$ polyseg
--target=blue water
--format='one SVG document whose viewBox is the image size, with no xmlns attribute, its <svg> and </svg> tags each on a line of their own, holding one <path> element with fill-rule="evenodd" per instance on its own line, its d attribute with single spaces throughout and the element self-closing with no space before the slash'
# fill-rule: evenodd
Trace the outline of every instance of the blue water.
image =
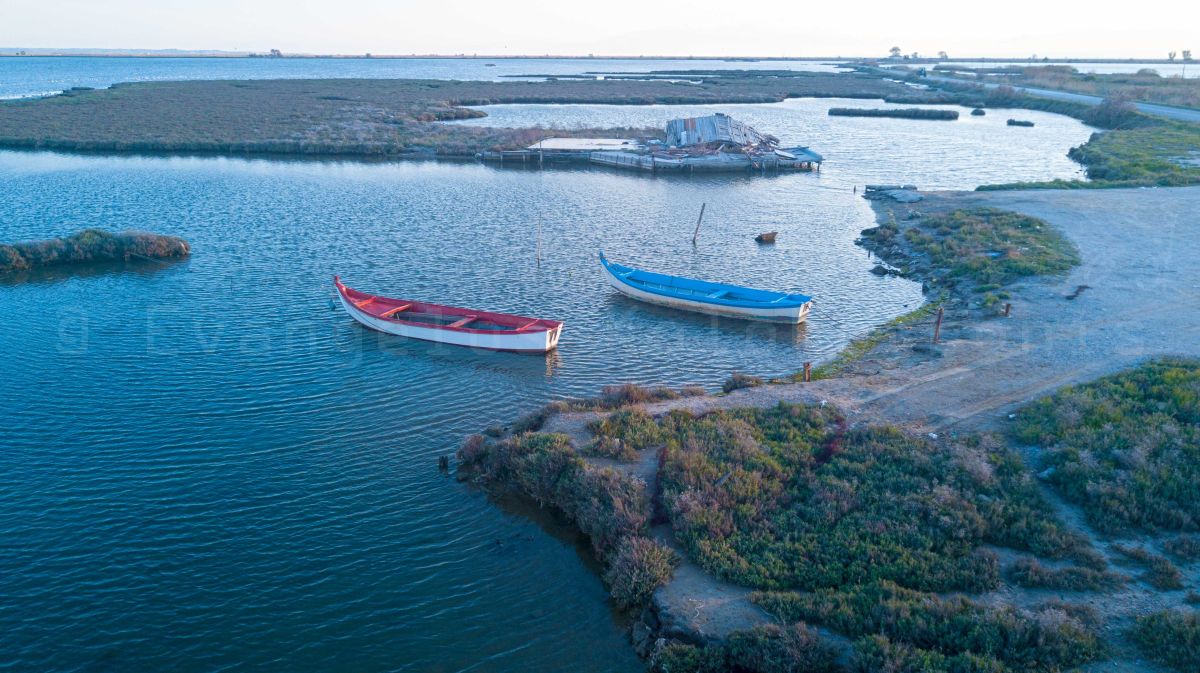
<svg viewBox="0 0 1200 673">
<path fill-rule="evenodd" d="M 1036 114 L 1035 136 L 972 118 L 953 123 L 823 117 L 799 102 L 729 108 L 829 157 L 821 174 L 665 178 L 592 170 L 524 171 L 469 164 L 278 161 L 207 158 L 121 158 L 0 151 L 0 241 L 56 236 L 89 226 L 137 228 L 185 236 L 195 250 L 190 260 L 0 280 L 0 671 L 629 671 L 640 667 L 580 541 L 551 517 L 530 518 L 436 472 L 436 457 L 452 452 L 464 435 L 564 396 L 589 394 L 617 381 L 716 386 L 734 369 L 778 375 L 833 354 L 849 339 L 921 302 L 915 283 L 869 274 L 872 260 L 852 242 L 873 216 L 851 187 L 880 177 L 938 186 L 1074 176 L 1078 169 L 1062 155 L 1091 132 L 1073 119 Z M 567 322 L 559 351 L 544 357 L 473 351 L 388 337 L 364 330 L 333 305 L 330 276 L 369 291 L 560 319 Z M 800 328 L 719 321 L 636 304 L 604 287 L 593 255 L 601 245 L 615 261 L 671 272 L 813 294 L 818 309 Z M 657 119 L 662 108 L 488 108 L 497 124 L 531 113 L 565 126 L 596 118 Z M 751 237 L 763 230 L 780 230 L 779 245 L 759 248 Z M 708 207 L 697 247 L 689 241 L 701 202 Z M 540 230 L 542 266 L 534 254 Z"/>
<path fill-rule="evenodd" d="M 531 75 L 577 75 L 594 72 L 645 72 L 656 70 L 778 69 L 835 72 L 835 65 L 813 61 L 767 61 L 758 63 L 739 61 L 681 59 L 532 59 L 418 58 L 384 59 L 347 58 L 337 59 L 299 58 L 272 59 L 252 58 L 38 57 L 0 57 L 0 99 L 47 95 L 78 86 L 101 88 L 120 82 L 210 79 L 340 78 L 405 78 L 471 80 L 498 80 Z"/>
</svg>

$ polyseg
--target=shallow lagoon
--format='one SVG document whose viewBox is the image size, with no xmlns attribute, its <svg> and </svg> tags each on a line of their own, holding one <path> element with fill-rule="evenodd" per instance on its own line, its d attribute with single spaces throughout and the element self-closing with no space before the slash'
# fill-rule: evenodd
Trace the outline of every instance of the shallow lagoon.
<svg viewBox="0 0 1200 673">
<path fill-rule="evenodd" d="M 499 507 L 436 471 L 436 456 L 452 452 L 462 436 L 562 396 L 591 394 L 612 381 L 717 386 L 732 369 L 779 375 L 831 355 L 857 334 L 920 303 L 919 288 L 907 281 L 870 275 L 871 259 L 852 242 L 873 218 L 851 186 L 881 180 L 960 188 L 986 182 L 1075 176 L 1078 169 L 1061 155 L 1091 132 L 1073 119 L 1021 112 L 1039 126 L 1008 131 L 961 122 L 825 118 L 806 107 L 814 101 L 790 101 L 775 106 L 718 106 L 829 158 L 820 175 L 655 177 L 595 170 L 502 170 L 475 164 L 307 162 L 197 158 L 113 158 L 0 151 L 0 241 L 44 237 L 92 226 L 141 228 L 188 237 L 195 255 L 186 262 L 83 275 L 55 274 L 0 284 L 0 408 L 6 421 L 0 432 L 0 568 L 7 595 L 0 605 L 0 648 L 13 671 L 153 670 L 554 671 L 626 671 L 638 666 L 592 568 L 570 533 Z M 560 352 L 545 357 L 487 353 L 405 341 L 364 331 L 332 305 L 332 274 L 361 289 L 566 320 Z M 811 293 L 819 308 L 801 328 L 716 321 L 635 304 L 605 289 L 594 259 L 601 245 L 614 260 L 673 272 Z M 571 106 L 551 117 L 565 126 L 595 119 L 647 123 L 695 109 Z M 760 248 L 751 237 L 766 228 L 780 230 L 779 245 Z M 689 242 L 700 203 L 709 204 L 698 247 Z M 533 254 L 539 228 L 544 249 L 540 269 Z"/>
</svg>

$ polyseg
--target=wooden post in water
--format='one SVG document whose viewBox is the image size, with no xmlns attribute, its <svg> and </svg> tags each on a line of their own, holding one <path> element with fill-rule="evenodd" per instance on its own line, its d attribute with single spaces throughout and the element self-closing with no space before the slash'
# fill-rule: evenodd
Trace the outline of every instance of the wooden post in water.
<svg viewBox="0 0 1200 673">
<path fill-rule="evenodd" d="M 803 382 L 811 382 L 811 362 L 803 362 Z"/>
<path fill-rule="evenodd" d="M 1003 315 L 1006 317 L 1009 317 L 1011 312 L 1012 304 L 1010 303 L 1006 303 L 1005 306 Z"/>
<path fill-rule="evenodd" d="M 706 202 L 701 204 L 702 205 L 696 227 L 694 233 L 692 241 L 693 246 L 697 245 L 696 244 L 698 235 L 704 214 L 706 205 Z"/>
<path fill-rule="evenodd" d="M 942 325 L 944 313 L 944 307 L 939 307 L 938 309 L 933 340 L 933 343 L 938 344 L 940 337 L 940 330 Z"/>
<path fill-rule="evenodd" d="M 540 268 L 541 252 L 541 240 L 542 218 L 541 212 L 539 214 L 536 237 L 536 262 L 537 268 Z"/>
</svg>

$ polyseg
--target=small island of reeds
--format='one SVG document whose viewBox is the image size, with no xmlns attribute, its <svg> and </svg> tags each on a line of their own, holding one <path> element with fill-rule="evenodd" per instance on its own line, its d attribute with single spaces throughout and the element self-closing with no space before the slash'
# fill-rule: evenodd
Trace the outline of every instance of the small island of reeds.
<svg viewBox="0 0 1200 673">
<path fill-rule="evenodd" d="M 959 111 L 921 108 L 879 109 L 855 108 L 830 108 L 828 112 L 830 116 L 882 117 L 929 120 L 957 120 L 959 116 Z"/>
<path fill-rule="evenodd" d="M 66 237 L 40 241 L 29 241 L 12 244 L 0 244 L 0 273 L 32 270 L 47 267 L 98 262 L 129 261 L 137 259 L 162 260 L 184 258 L 190 253 L 190 245 L 184 240 L 177 237 L 133 231 L 114 233 L 98 229 L 87 229 Z"/>
</svg>

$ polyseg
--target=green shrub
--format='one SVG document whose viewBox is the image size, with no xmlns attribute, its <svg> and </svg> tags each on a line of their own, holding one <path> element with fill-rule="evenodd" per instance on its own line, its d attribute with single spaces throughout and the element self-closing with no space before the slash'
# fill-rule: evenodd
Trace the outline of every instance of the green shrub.
<svg viewBox="0 0 1200 673">
<path fill-rule="evenodd" d="M 955 211 L 922 219 L 917 225 L 905 231 L 905 238 L 915 251 L 928 257 L 933 267 L 949 269 L 951 278 L 965 278 L 977 286 L 1002 286 L 1024 277 L 1064 273 L 1080 263 L 1079 256 L 1073 245 L 1045 221 L 1014 212 L 982 207 Z"/>
<path fill-rule="evenodd" d="M 1107 533 L 1130 529 L 1189 531 L 1200 530 L 1200 456 L 1200 363 L 1191 360 L 1163 359 L 1084 385 L 1065 388 L 1018 411 L 1014 431 L 1020 441 L 1045 448 L 1044 468 L 1047 481 L 1068 500 L 1083 507 L 1093 525 Z"/>
<path fill-rule="evenodd" d="M 993 658 L 969 653 L 961 653 L 949 656 L 936 651 L 923 649 L 904 643 L 894 643 L 883 635 L 866 636 L 856 642 L 851 668 L 858 673 L 991 673 L 1007 673 L 1008 669 L 999 661 Z"/>
<path fill-rule="evenodd" d="M 935 667 L 945 664 L 936 656 L 921 653 L 922 649 L 948 657 L 970 655 L 962 661 L 968 670 L 996 670 L 994 662 L 1002 662 L 1008 671 L 1057 671 L 1100 659 L 1105 652 L 1093 627 L 1077 615 L 1056 605 L 1044 605 L 1028 612 L 1011 607 L 986 607 L 961 596 L 942 597 L 932 594 L 908 590 L 889 581 L 841 589 L 825 589 L 810 593 L 775 592 L 754 594 L 753 600 L 784 621 L 802 621 L 821 623 L 855 638 L 882 636 L 887 640 L 871 639 L 863 649 L 868 661 L 889 657 L 918 666 L 910 670 L 959 670 Z"/>
<path fill-rule="evenodd" d="M 1183 589 L 1183 579 L 1182 572 L 1168 559 L 1153 553 L 1144 548 L 1119 545 L 1114 545 L 1114 550 L 1145 567 L 1146 571 L 1140 578 L 1161 591 Z"/>
<path fill-rule="evenodd" d="M 762 378 L 734 371 L 731 375 L 722 385 L 722 389 L 724 393 L 729 393 L 735 390 L 761 386 L 764 382 Z"/>
<path fill-rule="evenodd" d="M 572 449 L 569 436 L 555 433 L 527 433 L 489 444 L 482 439 L 470 440 L 459 453 L 460 460 L 475 467 L 482 483 L 510 488 L 544 505 L 560 510 L 588 537 L 597 556 L 609 568 L 605 574 L 614 597 L 621 606 L 632 607 L 649 597 L 652 591 L 670 578 L 674 554 L 646 537 L 651 502 L 644 482 L 611 469 L 590 465 Z"/>
<path fill-rule="evenodd" d="M 726 579 L 755 588 L 821 588 L 885 579 L 926 590 L 988 590 L 999 582 L 998 564 L 993 554 L 977 550 L 981 543 L 990 542 L 1055 557 L 1075 556 L 1087 544 L 1057 525 L 1020 460 L 989 438 L 970 440 L 943 447 L 892 428 L 846 429 L 836 408 L 783 404 L 770 409 L 737 409 L 695 417 L 678 411 L 660 421 L 667 434 L 667 457 L 660 476 L 663 501 L 677 537 L 698 565 Z"/>
<path fill-rule="evenodd" d="M 1146 657 L 1173 668 L 1183 673 L 1195 673 L 1200 657 L 1200 616 L 1193 610 L 1166 610 L 1138 618 L 1130 635 Z"/>
<path fill-rule="evenodd" d="M 1049 568 L 1030 556 L 1016 561 L 1009 572 L 1010 579 L 1016 584 L 1023 587 L 1078 591 L 1109 591 L 1117 588 L 1124 584 L 1125 579 L 1122 575 L 1113 572 L 1083 567 Z"/>
<path fill-rule="evenodd" d="M 842 669 L 836 663 L 837 651 L 814 631 L 801 623 L 788 626 L 769 625 L 732 633 L 723 641 L 701 647 L 675 642 L 669 644 L 651 659 L 651 669 L 657 673 L 840 673 Z"/>
<path fill-rule="evenodd" d="M 629 535 L 622 541 L 616 555 L 604 575 L 612 596 L 621 607 L 627 608 L 646 604 L 656 589 L 668 581 L 678 560 L 674 551 L 651 539 L 636 535 Z"/>
<path fill-rule="evenodd" d="M 21 242 L 10 245 L 0 245 L 0 272 L 22 271 L 51 266 L 96 262 L 128 261 L 132 259 L 170 259 L 186 257 L 191 252 L 187 242 L 180 238 L 139 232 L 124 232 L 116 234 L 97 229 L 87 229 L 67 237 L 42 241 Z"/>
<path fill-rule="evenodd" d="M 1184 535 L 1168 540 L 1163 543 L 1163 548 L 1171 555 L 1186 563 L 1200 561 L 1200 535 Z"/>
<path fill-rule="evenodd" d="M 614 409 L 630 405 L 651 403 L 675 399 L 679 398 L 680 394 L 666 387 L 647 388 L 629 383 L 612 386 L 605 386 L 597 403 L 598 408 Z"/>
<path fill-rule="evenodd" d="M 638 452 L 662 444 L 665 440 L 663 431 L 651 416 L 642 408 L 629 408 L 619 410 L 589 424 L 589 429 L 596 435 L 596 439 L 589 448 L 589 452 L 608 457 L 635 460 Z"/>
</svg>

